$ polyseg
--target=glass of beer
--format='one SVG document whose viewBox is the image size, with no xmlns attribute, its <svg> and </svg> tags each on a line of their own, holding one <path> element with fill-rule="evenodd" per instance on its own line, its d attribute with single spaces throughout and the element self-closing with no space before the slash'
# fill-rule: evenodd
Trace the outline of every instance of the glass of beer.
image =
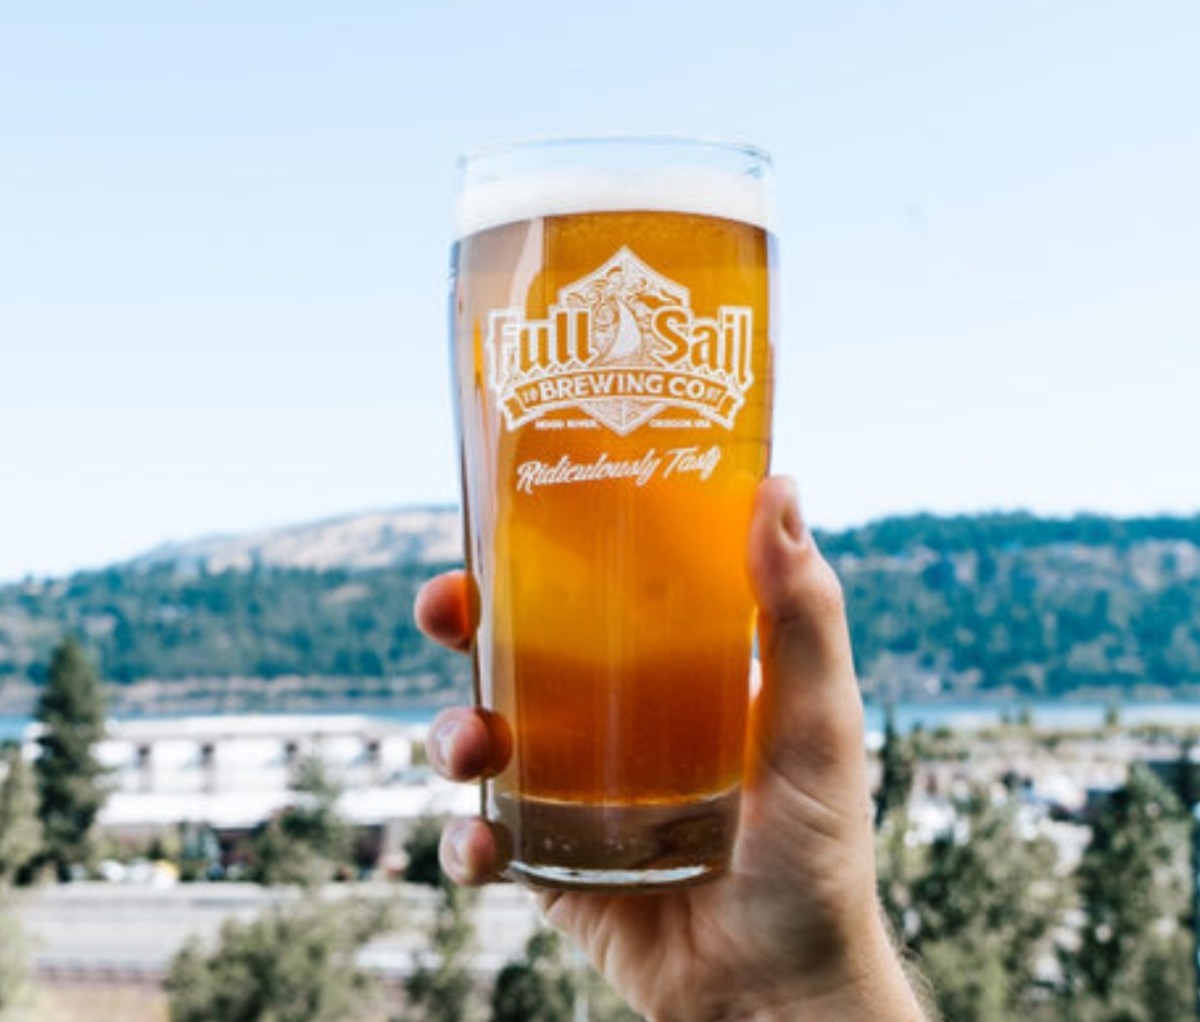
<svg viewBox="0 0 1200 1022">
<path fill-rule="evenodd" d="M 540 886 L 589 889 L 654 888 L 705 881 L 726 868 L 736 827 L 748 697 L 754 609 L 744 560 L 752 499 L 769 461 L 775 304 L 769 157 L 753 147 L 673 138 L 551 140 L 494 148 L 463 158 L 452 268 L 452 334 L 461 443 L 466 552 L 477 621 L 473 652 L 475 694 L 496 739 L 512 750 L 506 768 L 483 784 L 482 803 L 514 879 Z"/>
</svg>

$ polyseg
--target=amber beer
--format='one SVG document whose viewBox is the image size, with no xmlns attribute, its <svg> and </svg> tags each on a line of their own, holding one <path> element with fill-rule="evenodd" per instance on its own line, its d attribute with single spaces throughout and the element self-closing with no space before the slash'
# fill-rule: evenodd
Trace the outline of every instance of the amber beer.
<svg viewBox="0 0 1200 1022">
<path fill-rule="evenodd" d="M 745 566 L 745 544 L 753 494 L 768 465 L 772 376 L 773 256 L 762 153 L 739 147 L 646 140 L 558 143 L 496 151 L 466 161 L 453 266 L 453 325 L 468 561 L 479 603 L 474 665 L 477 699 L 512 752 L 507 768 L 484 784 L 483 807 L 508 855 L 510 875 L 535 884 L 585 888 L 644 887 L 699 882 L 724 869 L 735 828 L 746 722 L 753 613 Z"/>
</svg>

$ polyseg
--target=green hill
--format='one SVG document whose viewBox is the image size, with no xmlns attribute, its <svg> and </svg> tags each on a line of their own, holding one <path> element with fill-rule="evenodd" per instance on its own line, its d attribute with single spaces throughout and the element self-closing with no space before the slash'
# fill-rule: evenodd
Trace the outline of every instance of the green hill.
<svg viewBox="0 0 1200 1022">
<path fill-rule="evenodd" d="M 1100 690 L 1142 695 L 1200 693 L 1200 517 L 1126 519 L 1086 516 L 1069 519 L 1042 519 L 1024 514 L 939 517 L 925 515 L 891 519 L 820 538 L 845 585 L 855 647 L 865 689 L 897 695 L 1002 692 L 1054 696 Z"/>
<path fill-rule="evenodd" d="M 864 690 L 897 697 L 986 694 L 1061 695 L 1099 692 L 1185 695 L 1200 692 L 1200 517 L 1042 519 L 1025 514 L 948 517 L 920 516 L 888 519 L 850 530 L 817 536 L 844 582 Z M 214 570 L 224 555 L 208 540 L 205 553 L 153 558 L 61 579 L 0 586 L 0 698 L 9 706 L 31 697 L 52 644 L 67 630 L 82 636 L 117 696 L 160 707 L 202 702 L 248 707 L 341 704 L 358 700 L 438 702 L 465 697 L 470 683 L 463 659 L 439 650 L 418 635 L 410 610 L 417 587 L 447 563 L 422 555 L 422 542 L 376 513 L 356 534 L 375 567 L 296 567 L 311 555 L 292 529 L 287 549 L 296 555 Z M 426 534 L 444 536 L 456 529 L 452 510 L 422 511 Z"/>
</svg>

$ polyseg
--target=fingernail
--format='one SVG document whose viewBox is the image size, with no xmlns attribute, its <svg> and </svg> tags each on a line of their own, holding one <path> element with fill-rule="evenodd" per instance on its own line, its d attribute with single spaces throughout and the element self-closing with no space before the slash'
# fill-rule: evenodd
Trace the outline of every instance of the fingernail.
<svg viewBox="0 0 1200 1022">
<path fill-rule="evenodd" d="M 438 728 L 434 736 L 434 757 L 436 765 L 448 769 L 452 752 L 454 737 L 461 724 L 457 719 L 451 719 Z"/>
<path fill-rule="evenodd" d="M 781 524 L 785 532 L 793 542 L 799 543 L 802 539 L 803 527 L 798 501 L 798 490 L 794 480 L 788 478 L 787 485 L 789 493 L 788 499 L 784 506 Z"/>
</svg>

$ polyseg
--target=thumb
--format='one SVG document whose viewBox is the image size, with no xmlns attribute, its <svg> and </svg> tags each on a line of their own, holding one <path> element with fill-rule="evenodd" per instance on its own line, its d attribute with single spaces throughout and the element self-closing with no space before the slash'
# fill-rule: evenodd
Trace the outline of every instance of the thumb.
<svg viewBox="0 0 1200 1022">
<path fill-rule="evenodd" d="M 863 710 L 855 674 L 841 586 L 834 572 L 821 555 L 799 512 L 795 483 L 781 476 L 764 480 L 758 491 L 749 535 L 748 570 L 758 609 L 759 654 L 762 662 L 762 686 L 753 706 L 750 770 L 769 767 L 804 789 L 825 782 L 839 786 L 864 771 Z"/>
</svg>

